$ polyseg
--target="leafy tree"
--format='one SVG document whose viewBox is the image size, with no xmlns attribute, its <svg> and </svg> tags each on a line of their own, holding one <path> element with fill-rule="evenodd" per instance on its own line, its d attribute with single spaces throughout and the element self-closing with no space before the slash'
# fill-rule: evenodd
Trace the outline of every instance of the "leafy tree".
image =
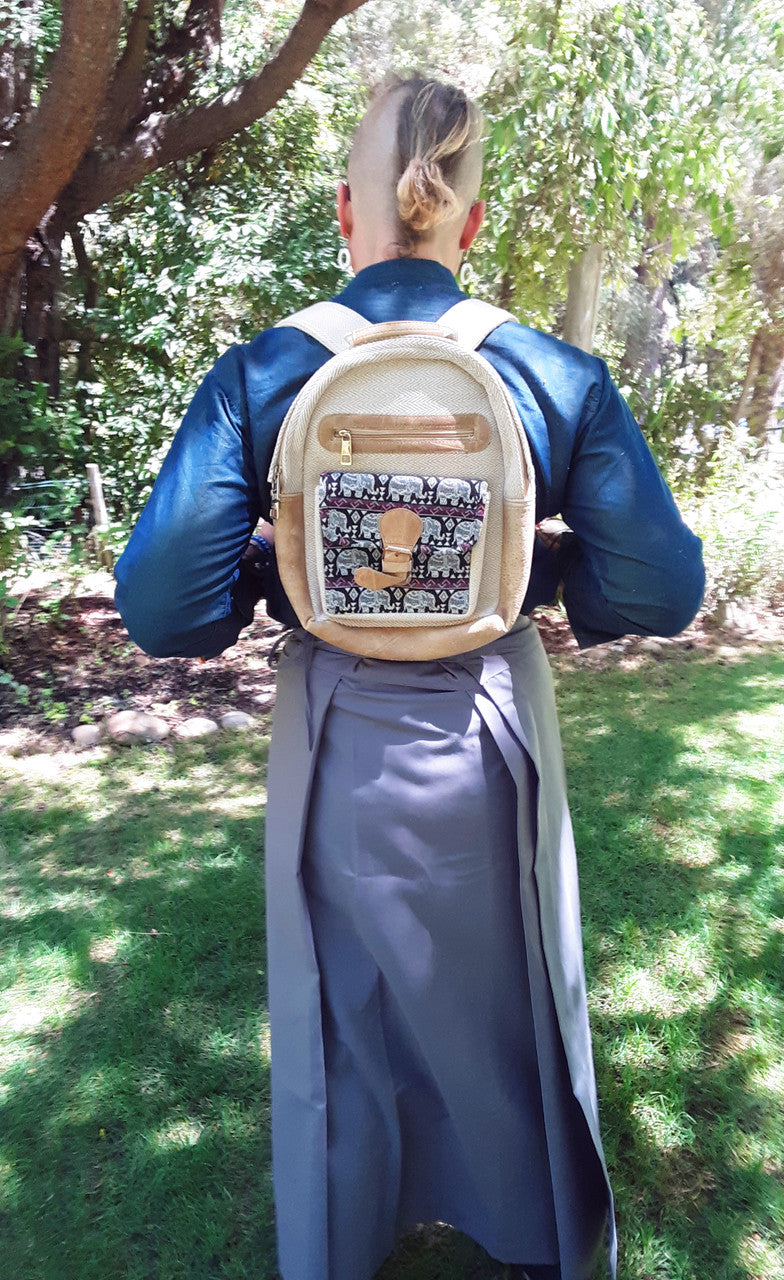
<svg viewBox="0 0 784 1280">
<path fill-rule="evenodd" d="M 190 0 L 186 6 L 167 0 L 15 0 L 0 16 L 0 186 L 0 332 L 12 332 L 20 326 L 36 357 L 30 372 L 56 392 L 59 378 L 58 285 L 62 243 L 67 230 L 160 168 L 207 153 L 267 113 L 295 83 L 333 25 L 365 0 L 306 0 L 279 47 L 280 18 L 289 19 L 290 5 L 279 16 L 269 4 L 262 7 L 265 24 L 264 56 L 252 67 L 224 80 L 215 93 L 211 64 L 220 43 L 225 0 Z"/>
<path fill-rule="evenodd" d="M 556 0 L 545 11 L 522 7 L 507 66 L 497 75 L 488 98 L 491 121 L 491 184 L 501 193 L 490 208 L 493 231 L 478 262 L 484 277 L 521 315 L 590 349 L 602 267 L 604 276 L 601 344 L 661 460 L 680 485 L 705 484 L 712 452 L 733 418 L 746 421 L 753 440 L 776 432 L 784 377 L 782 303 L 784 90 L 783 21 L 774 0 L 735 0 L 713 6 L 639 0 L 632 6 L 579 6 L 572 0 Z"/>
<path fill-rule="evenodd" d="M 558 0 L 546 7 L 522 6 L 509 63 L 489 93 L 492 236 L 487 245 L 485 270 L 492 272 L 503 301 L 524 304 L 527 312 L 549 327 L 562 325 L 570 270 L 583 253 L 601 245 L 608 274 L 615 279 L 650 273 L 668 257 L 682 255 L 702 224 L 697 210 L 708 210 L 716 234 L 726 233 L 722 196 L 727 159 L 725 142 L 716 131 L 711 92 L 712 61 L 703 12 L 695 2 L 675 5 L 669 0 L 637 0 L 633 5 L 587 6 L 574 0 Z"/>
<path fill-rule="evenodd" d="M 751 435 L 761 443 L 780 432 L 779 409 L 784 391 L 784 19 L 780 5 L 772 0 L 753 0 L 745 5 L 732 1 L 719 11 L 716 34 L 724 77 L 726 110 L 744 165 L 746 180 L 737 197 L 739 237 L 734 249 L 735 274 L 749 287 L 754 301 L 755 320 L 745 380 L 735 411 L 736 421 L 746 418 Z"/>
</svg>

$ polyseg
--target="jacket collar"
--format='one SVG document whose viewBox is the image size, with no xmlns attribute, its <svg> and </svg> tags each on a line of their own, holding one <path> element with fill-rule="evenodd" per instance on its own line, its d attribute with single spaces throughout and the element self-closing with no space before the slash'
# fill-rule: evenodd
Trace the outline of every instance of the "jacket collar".
<svg viewBox="0 0 784 1280">
<path fill-rule="evenodd" d="M 337 301 L 356 310 L 372 322 L 401 318 L 439 319 L 440 315 L 463 296 L 453 275 L 447 268 L 433 259 L 388 259 L 369 266 L 358 273 L 337 297 Z"/>
</svg>

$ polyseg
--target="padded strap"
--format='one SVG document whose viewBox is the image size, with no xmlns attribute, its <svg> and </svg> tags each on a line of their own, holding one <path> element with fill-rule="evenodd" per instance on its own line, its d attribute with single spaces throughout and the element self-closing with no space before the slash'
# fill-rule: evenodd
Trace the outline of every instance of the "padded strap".
<svg viewBox="0 0 784 1280">
<path fill-rule="evenodd" d="M 460 345 L 473 350 L 477 349 L 496 328 L 507 321 L 516 319 L 509 312 L 478 299 L 471 298 L 462 300 L 450 308 L 440 317 L 439 324 L 455 331 Z"/>
<path fill-rule="evenodd" d="M 340 303 L 328 301 L 315 304 L 279 321 L 275 327 L 293 327 L 311 336 L 334 354 L 338 354 L 350 348 L 349 336 L 357 330 L 369 327 L 370 323 L 358 313 Z"/>
<path fill-rule="evenodd" d="M 317 303 L 279 321 L 275 327 L 292 327 L 306 333 L 336 355 L 350 348 L 349 338 L 355 331 L 371 328 L 371 323 L 355 311 L 339 303 L 329 301 Z M 464 299 L 447 310 L 437 323 L 441 326 L 454 331 L 460 345 L 473 350 L 479 347 L 494 329 L 514 318 L 509 312 L 478 299 Z"/>
</svg>

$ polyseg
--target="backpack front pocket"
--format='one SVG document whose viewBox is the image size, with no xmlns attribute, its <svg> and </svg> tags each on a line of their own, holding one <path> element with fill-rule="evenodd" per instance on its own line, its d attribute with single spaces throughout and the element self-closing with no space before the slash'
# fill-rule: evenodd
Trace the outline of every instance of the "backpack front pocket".
<svg viewBox="0 0 784 1280">
<path fill-rule="evenodd" d="M 489 492 L 486 481 L 457 478 L 341 471 L 322 473 L 317 491 L 318 521 L 322 545 L 317 554 L 323 569 L 323 606 L 326 616 L 355 619 L 384 617 L 401 621 L 464 620 L 475 605 Z M 402 509 L 416 513 L 421 522 L 421 533 L 411 552 L 410 573 L 404 586 L 392 585 L 371 589 L 356 581 L 357 570 L 372 570 L 382 578 L 383 546 L 378 520 L 386 512 Z"/>
</svg>

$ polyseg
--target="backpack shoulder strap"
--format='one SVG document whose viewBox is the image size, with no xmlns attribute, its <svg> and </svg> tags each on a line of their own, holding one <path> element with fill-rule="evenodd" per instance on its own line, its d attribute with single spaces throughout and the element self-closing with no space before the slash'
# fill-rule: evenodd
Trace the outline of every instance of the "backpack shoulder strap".
<svg viewBox="0 0 784 1280">
<path fill-rule="evenodd" d="M 370 323 L 355 311 L 339 303 L 328 301 L 314 304 L 279 321 L 275 327 L 293 327 L 311 336 L 334 354 L 345 351 L 349 347 L 348 336 L 357 330 L 369 327 Z"/>
<path fill-rule="evenodd" d="M 438 323 L 456 331 L 459 345 L 475 350 L 498 327 L 507 321 L 516 319 L 508 311 L 481 300 L 472 298 L 463 300 L 449 308 L 441 317 Z"/>
<path fill-rule="evenodd" d="M 359 330 L 371 327 L 371 323 L 355 311 L 337 302 L 328 301 L 314 304 L 279 321 L 275 327 L 293 327 L 311 336 L 334 354 L 345 351 L 349 345 L 349 336 Z M 456 331 L 459 344 L 470 349 L 476 349 L 500 325 L 515 318 L 509 312 L 478 299 L 464 299 L 447 310 L 438 323 Z"/>
</svg>

